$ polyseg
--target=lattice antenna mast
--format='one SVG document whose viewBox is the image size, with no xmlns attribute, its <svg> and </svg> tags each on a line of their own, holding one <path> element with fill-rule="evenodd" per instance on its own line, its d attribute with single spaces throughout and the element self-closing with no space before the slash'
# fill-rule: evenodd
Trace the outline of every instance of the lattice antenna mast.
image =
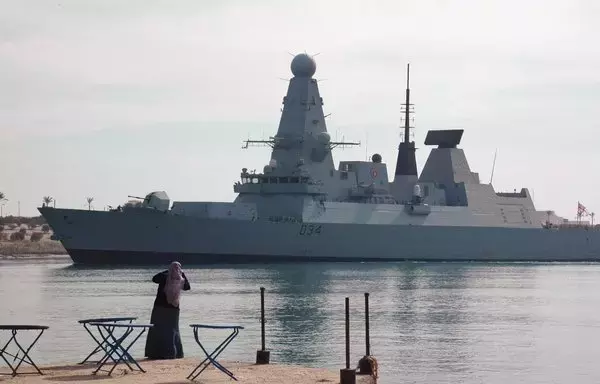
<svg viewBox="0 0 600 384">
<path fill-rule="evenodd" d="M 410 135 L 410 129 L 413 128 L 410 124 L 412 119 L 410 115 L 414 113 L 414 105 L 410 103 L 410 64 L 407 64 L 407 74 L 406 95 L 406 99 L 404 104 L 402 104 L 402 108 L 401 110 L 404 114 L 404 127 L 403 138 L 405 143 L 409 143 Z"/>
<path fill-rule="evenodd" d="M 247 149 L 251 146 L 268 146 L 272 148 L 276 147 L 275 146 L 275 141 L 273 137 L 272 137 L 268 140 L 251 140 L 249 139 L 244 141 L 244 146 L 243 144 L 242 149 Z"/>
<path fill-rule="evenodd" d="M 276 138 L 271 136 L 270 140 L 245 140 L 242 149 L 247 149 L 252 146 L 266 146 L 270 147 L 274 149 L 277 144 Z M 346 142 L 343 137 L 341 141 L 333 141 L 329 143 L 330 150 L 336 148 L 343 148 L 355 146 L 360 146 L 362 142 Z"/>
</svg>

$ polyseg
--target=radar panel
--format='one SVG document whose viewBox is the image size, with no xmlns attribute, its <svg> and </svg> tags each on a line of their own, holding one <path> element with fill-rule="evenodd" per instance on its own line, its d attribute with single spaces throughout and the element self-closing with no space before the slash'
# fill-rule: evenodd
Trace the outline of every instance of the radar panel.
<svg viewBox="0 0 600 384">
<path fill-rule="evenodd" d="M 454 130 L 432 130 L 428 131 L 425 141 L 425 145 L 438 145 L 439 148 L 454 148 L 460 143 L 464 130 L 462 129 L 456 129 Z"/>
</svg>

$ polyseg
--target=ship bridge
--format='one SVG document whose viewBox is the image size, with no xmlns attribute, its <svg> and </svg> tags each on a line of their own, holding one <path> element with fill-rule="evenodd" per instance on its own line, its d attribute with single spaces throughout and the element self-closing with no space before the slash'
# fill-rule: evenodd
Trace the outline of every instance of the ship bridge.
<svg viewBox="0 0 600 384">
<path fill-rule="evenodd" d="M 241 194 L 302 194 L 315 195 L 323 193 L 318 183 L 313 182 L 309 176 L 305 175 L 284 175 L 280 176 L 265 174 L 248 173 L 247 169 L 243 168 L 240 181 L 234 183 L 234 192 Z"/>
</svg>

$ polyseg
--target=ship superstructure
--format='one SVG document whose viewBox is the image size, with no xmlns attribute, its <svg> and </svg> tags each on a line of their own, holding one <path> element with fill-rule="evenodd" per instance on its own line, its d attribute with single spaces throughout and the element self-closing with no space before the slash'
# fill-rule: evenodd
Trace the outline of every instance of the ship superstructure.
<svg viewBox="0 0 600 384">
<path fill-rule="evenodd" d="M 178 260 L 188 263 L 232 263 L 314 261 L 403 260 L 560 260 L 567 261 L 600 259 L 600 231 L 579 229 L 561 230 L 556 225 L 564 219 L 535 209 L 528 189 L 506 193 L 496 192 L 491 184 L 480 183 L 478 174 L 470 169 L 464 151 L 459 147 L 464 130 L 429 130 L 424 145 L 434 146 L 419 176 L 415 156 L 415 142 L 410 140 L 410 115 L 412 111 L 408 70 L 404 116 L 404 133 L 399 148 L 393 180 L 389 181 L 386 165 L 379 154 L 373 154 L 370 161 L 342 161 L 335 167 L 332 154 L 336 147 L 358 143 L 333 142 L 327 131 L 322 98 L 315 78 L 316 66 L 314 59 L 305 53 L 294 57 L 291 64 L 292 74 L 285 97 L 278 130 L 269 140 L 249 141 L 245 144 L 263 144 L 271 147 L 271 157 L 259 173 L 244 168 L 233 187 L 238 197 L 232 202 L 171 202 L 165 192 L 152 192 L 138 202 L 131 202 L 110 211 L 96 211 L 42 207 L 41 212 L 76 263 L 93 264 L 155 264 Z"/>
</svg>

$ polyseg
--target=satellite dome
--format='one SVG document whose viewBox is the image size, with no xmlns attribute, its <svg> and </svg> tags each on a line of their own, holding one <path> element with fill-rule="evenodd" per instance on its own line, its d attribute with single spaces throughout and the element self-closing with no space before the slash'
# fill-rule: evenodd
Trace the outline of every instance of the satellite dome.
<svg viewBox="0 0 600 384">
<path fill-rule="evenodd" d="M 322 144 L 327 145 L 329 144 L 331 140 L 330 135 L 326 132 L 322 132 L 317 135 L 317 140 Z"/>
<path fill-rule="evenodd" d="M 372 162 L 377 163 L 381 163 L 382 159 L 382 156 L 380 154 L 376 153 L 372 155 Z"/>
<path fill-rule="evenodd" d="M 316 63 L 313 58 L 307 54 L 303 53 L 295 56 L 291 63 L 291 71 L 295 77 L 312 77 L 316 71 Z"/>
</svg>

